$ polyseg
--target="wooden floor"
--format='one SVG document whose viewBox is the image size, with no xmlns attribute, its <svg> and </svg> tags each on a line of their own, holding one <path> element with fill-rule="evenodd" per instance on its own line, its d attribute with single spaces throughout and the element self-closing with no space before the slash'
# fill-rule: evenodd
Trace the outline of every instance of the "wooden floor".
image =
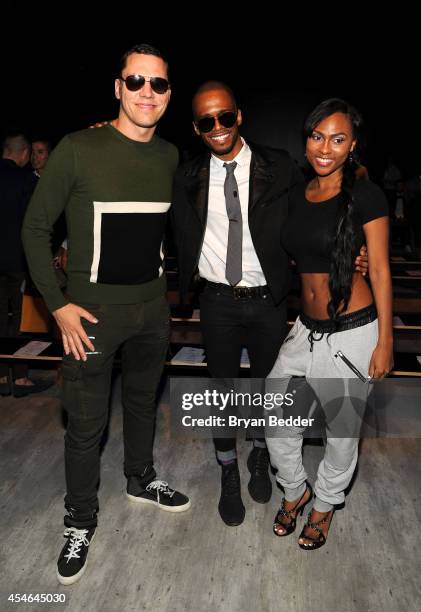
<svg viewBox="0 0 421 612">
<path fill-rule="evenodd" d="M 240 467 L 243 478 L 243 497 L 247 512 L 245 522 L 237 528 L 226 527 L 218 516 L 219 475 L 210 441 L 194 440 L 181 444 L 172 439 L 168 404 L 161 402 L 156 443 L 156 464 L 160 476 L 190 495 L 193 507 L 183 514 L 175 515 L 130 503 L 124 496 L 125 482 L 122 472 L 121 406 L 117 384 L 114 393 L 109 438 L 102 457 L 101 507 L 99 528 L 89 556 L 89 565 L 81 581 L 71 587 L 60 587 L 55 578 L 55 562 L 62 544 L 63 453 L 63 435 L 58 388 L 29 399 L 0 398 L 1 463 L 1 523 L 0 610 L 61 610 L 78 611 L 225 612 L 346 612 L 351 611 L 408 612 L 421 610 L 421 497 L 421 440 L 376 439 L 362 441 L 358 475 L 344 509 L 335 514 L 327 544 L 318 552 L 301 552 L 296 543 L 296 535 L 281 540 L 272 534 L 272 522 L 281 494 L 278 488 L 267 505 L 255 504 L 248 495 L 246 462 L 248 445 L 240 443 Z M 7 596 L 11 593 L 66 593 L 66 605 L 44 606 L 7 604 Z M 305 460 L 312 481 L 322 450 L 320 446 L 306 445 Z"/>
</svg>

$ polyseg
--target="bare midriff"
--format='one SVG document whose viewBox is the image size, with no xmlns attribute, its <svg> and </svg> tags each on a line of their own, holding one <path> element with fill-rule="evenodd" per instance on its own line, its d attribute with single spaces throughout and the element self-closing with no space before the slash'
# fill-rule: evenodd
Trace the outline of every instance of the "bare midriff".
<svg viewBox="0 0 421 612">
<path fill-rule="evenodd" d="M 330 295 L 328 283 L 329 277 L 329 273 L 301 273 L 301 304 L 303 313 L 314 319 L 323 320 L 329 318 L 327 307 L 330 300 Z M 368 306 L 373 303 L 373 296 L 371 290 L 366 281 L 360 272 L 354 272 L 353 277 L 351 291 L 351 296 L 346 310 L 340 315 L 354 312 Z"/>
</svg>

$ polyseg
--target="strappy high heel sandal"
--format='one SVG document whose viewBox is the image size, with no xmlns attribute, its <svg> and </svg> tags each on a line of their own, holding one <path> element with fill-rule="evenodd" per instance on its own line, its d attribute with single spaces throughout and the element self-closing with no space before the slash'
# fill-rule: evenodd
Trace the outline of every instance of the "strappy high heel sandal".
<svg viewBox="0 0 421 612">
<path fill-rule="evenodd" d="M 303 514 L 304 508 L 308 502 L 313 498 L 313 491 L 311 485 L 307 483 L 305 492 L 303 494 L 297 502 L 294 507 L 289 510 L 285 510 L 285 497 L 282 501 L 282 504 L 277 513 L 274 520 L 273 529 L 274 534 L 279 537 L 284 537 L 293 533 L 296 528 L 296 519 L 298 514 Z M 275 529 L 280 527 L 286 531 L 283 533 L 278 533 Z M 286 518 L 290 521 L 287 523 L 282 522 L 282 517 Z M 303 501 L 308 491 L 309 493 L 308 499 L 304 502 Z M 295 516 L 292 515 L 296 512 Z"/>
<path fill-rule="evenodd" d="M 302 543 L 298 542 L 298 545 L 304 550 L 314 550 L 319 548 L 323 546 L 326 542 L 327 536 L 325 536 L 320 526 L 321 525 L 329 522 L 329 529 L 333 514 L 335 509 L 334 508 L 328 512 L 325 517 L 320 520 L 316 522 L 311 522 L 310 518 L 312 510 L 308 515 L 307 521 L 302 530 L 300 537 L 310 541 L 306 543 Z M 318 535 L 314 537 L 305 535 L 305 530 L 307 526 L 312 529 L 318 533 Z"/>
</svg>

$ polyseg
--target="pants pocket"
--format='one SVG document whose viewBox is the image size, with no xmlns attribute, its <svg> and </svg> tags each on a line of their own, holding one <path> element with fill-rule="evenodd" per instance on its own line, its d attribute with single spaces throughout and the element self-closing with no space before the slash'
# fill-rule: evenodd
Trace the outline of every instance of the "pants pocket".
<svg viewBox="0 0 421 612">
<path fill-rule="evenodd" d="M 81 380 L 82 378 L 81 363 L 75 360 L 73 361 L 64 357 L 62 363 L 63 390 L 62 399 L 63 407 L 68 414 L 80 417 L 82 417 L 82 407 L 80 401 Z"/>
<path fill-rule="evenodd" d="M 100 375 L 96 375 L 92 376 L 88 379 L 84 370 L 90 365 L 86 362 L 63 359 L 62 367 L 63 383 L 63 407 L 69 416 L 81 419 L 102 419 L 108 414 L 108 406 L 109 390 L 104 389 L 104 383 Z"/>
<path fill-rule="evenodd" d="M 376 320 L 366 325 L 333 335 L 332 351 L 332 358 L 344 378 L 354 378 L 356 375 L 349 366 L 338 357 L 334 357 L 339 349 L 348 360 L 361 372 L 364 377 L 368 377 L 368 369 L 372 354 L 377 344 L 378 338 L 378 324 Z"/>
</svg>

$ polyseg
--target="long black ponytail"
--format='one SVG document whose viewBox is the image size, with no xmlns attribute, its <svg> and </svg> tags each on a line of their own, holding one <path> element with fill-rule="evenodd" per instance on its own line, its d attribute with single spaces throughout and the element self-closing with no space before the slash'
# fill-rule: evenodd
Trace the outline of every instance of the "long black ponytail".
<svg viewBox="0 0 421 612">
<path fill-rule="evenodd" d="M 355 167 L 351 157 L 344 164 L 340 197 L 341 200 L 337 218 L 336 233 L 332 238 L 332 252 L 329 277 L 330 300 L 328 304 L 328 313 L 330 319 L 336 320 L 340 313 L 346 310 L 350 299 L 352 280 L 354 269 L 354 256 L 356 244 L 356 235 L 354 221 L 354 204 L 352 194 L 355 178 Z"/>
<path fill-rule="evenodd" d="M 356 233 L 354 219 L 353 189 L 356 178 L 356 170 L 359 164 L 357 149 L 361 147 L 362 118 L 359 112 L 347 102 L 338 98 L 333 98 L 324 101 L 317 106 L 306 119 L 304 126 L 304 135 L 305 139 L 309 138 L 319 123 L 330 115 L 338 112 L 348 115 L 352 124 L 353 138 L 357 141 L 356 146 L 346 161 L 343 167 L 339 207 L 335 233 L 332 237 L 332 253 L 329 280 L 330 300 L 328 306 L 328 315 L 331 320 L 337 322 L 339 315 L 346 310 L 350 299 L 356 246 Z"/>
</svg>

